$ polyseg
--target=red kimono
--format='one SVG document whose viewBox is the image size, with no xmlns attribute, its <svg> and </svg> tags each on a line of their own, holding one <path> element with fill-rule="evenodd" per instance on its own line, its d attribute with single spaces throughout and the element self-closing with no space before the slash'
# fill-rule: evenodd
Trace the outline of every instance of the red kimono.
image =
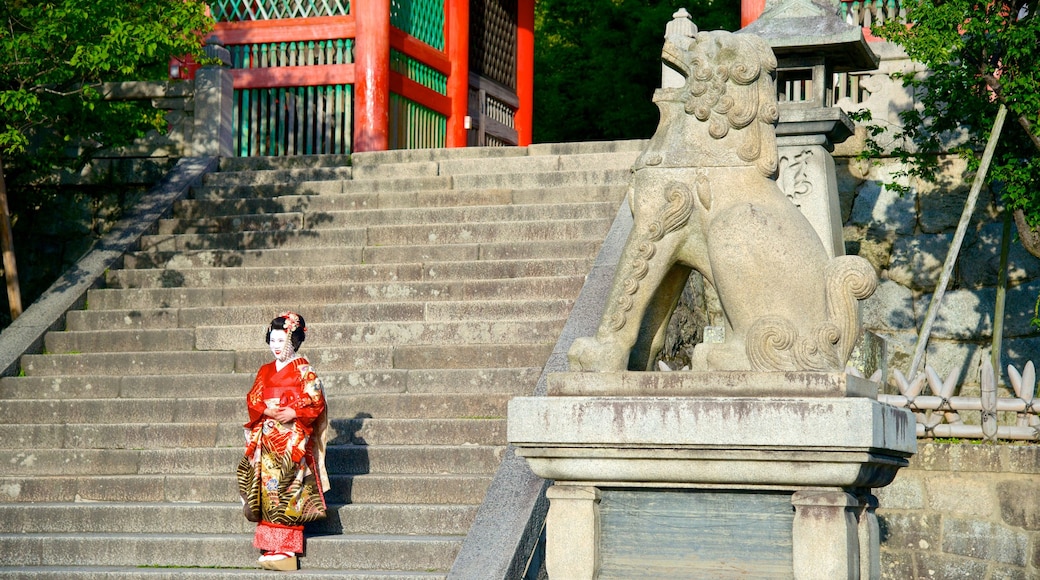
<svg viewBox="0 0 1040 580">
<path fill-rule="evenodd" d="M 325 518 L 326 508 L 323 492 L 330 488 L 324 466 L 324 456 L 327 419 L 325 399 L 320 381 L 305 358 L 299 356 L 278 371 L 274 361 L 261 367 L 247 398 L 249 421 L 245 423 L 246 449 L 237 471 L 239 490 L 245 503 L 244 510 L 250 521 L 258 521 L 253 546 L 268 552 L 303 553 L 303 523 Z M 284 424 L 263 413 L 270 407 L 290 407 L 296 411 L 297 419 Z"/>
</svg>

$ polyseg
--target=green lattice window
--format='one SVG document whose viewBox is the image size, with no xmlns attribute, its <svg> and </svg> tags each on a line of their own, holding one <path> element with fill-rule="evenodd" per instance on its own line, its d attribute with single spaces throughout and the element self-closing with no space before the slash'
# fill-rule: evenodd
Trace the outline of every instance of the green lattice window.
<svg viewBox="0 0 1040 580">
<path fill-rule="evenodd" d="M 214 17 L 217 22 L 226 22 L 297 18 L 344 15 L 349 14 L 350 8 L 350 0 L 211 0 L 210 5 Z"/>
<path fill-rule="evenodd" d="M 444 0 L 391 0 L 391 25 L 439 50 L 444 50 Z"/>
<path fill-rule="evenodd" d="M 424 86 L 441 94 L 446 94 L 447 76 L 433 68 L 398 51 L 391 49 L 390 54 L 390 69 Z"/>
</svg>

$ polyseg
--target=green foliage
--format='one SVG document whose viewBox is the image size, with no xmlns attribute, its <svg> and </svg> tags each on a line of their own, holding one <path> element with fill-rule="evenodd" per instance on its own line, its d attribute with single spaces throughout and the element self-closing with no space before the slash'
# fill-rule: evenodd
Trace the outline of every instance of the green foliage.
<svg viewBox="0 0 1040 580">
<path fill-rule="evenodd" d="M 200 37 L 213 27 L 205 2 L 198 0 L 0 0 L 0 143 L 0 154 L 11 213 L 23 303 L 28 305 L 70 264 L 75 262 L 102 230 L 104 222 L 115 219 L 135 192 L 104 187 L 69 189 L 60 187 L 56 177 L 61 169 L 79 171 L 101 150 L 125 146 L 151 129 L 166 130 L 163 112 L 152 108 L 150 101 L 108 101 L 103 93 L 105 82 L 165 80 L 170 56 L 202 55 Z M 0 308 L 0 327 L 7 322 L 7 307 Z"/>
<path fill-rule="evenodd" d="M 0 156 L 17 172 L 27 172 L 37 179 L 41 171 L 56 166 L 82 166 L 93 153 L 104 148 L 125 145 L 152 128 L 162 128 L 162 117 L 145 102 L 106 101 L 101 91 L 103 82 L 165 79 L 169 56 L 189 54 L 202 55 L 199 34 L 213 27 L 203 2 L 186 0 L 0 0 L 0 53 L 6 56 L 0 60 Z M 73 161 L 65 163 L 70 149 L 76 153 Z"/>
<path fill-rule="evenodd" d="M 739 2 L 735 0 L 697 0 L 681 3 L 652 0 L 540 0 L 536 3 L 535 90 L 534 137 L 537 142 L 553 142 L 647 138 L 653 134 L 660 115 L 651 98 L 661 79 L 661 52 L 665 27 L 678 7 L 686 7 L 700 30 L 735 30 L 739 25 Z"/>
<path fill-rule="evenodd" d="M 986 180 L 1002 192 L 1003 200 L 1011 210 L 1024 209 L 1028 224 L 1040 226 L 1040 91 L 1040 60 L 1036 56 L 1040 41 L 1040 21 L 1037 17 L 1037 0 L 1020 0 L 979 3 L 974 0 L 907 0 L 906 21 L 891 20 L 873 30 L 875 34 L 902 46 L 911 58 L 925 65 L 928 71 L 893 75 L 912 91 L 919 106 L 899 114 L 903 127 L 892 136 L 897 146 L 890 152 L 906 163 L 908 175 L 931 181 L 938 175 L 936 154 L 958 154 L 967 160 L 970 171 L 977 169 L 1000 103 L 1007 105 L 1008 117 Z M 878 155 L 882 147 L 876 143 L 883 131 L 875 126 L 870 133 L 875 148 L 866 155 Z"/>
</svg>

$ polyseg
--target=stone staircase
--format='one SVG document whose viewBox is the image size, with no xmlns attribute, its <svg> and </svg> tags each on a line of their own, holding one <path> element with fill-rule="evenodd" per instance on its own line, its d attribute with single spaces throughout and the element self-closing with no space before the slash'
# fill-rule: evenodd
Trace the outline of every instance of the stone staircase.
<svg viewBox="0 0 1040 580">
<path fill-rule="evenodd" d="M 242 517 L 232 472 L 241 453 L 244 398 L 257 368 L 271 358 L 262 337 L 265 324 L 281 310 L 292 309 L 304 315 L 310 330 L 302 349 L 325 382 L 331 420 L 329 518 L 309 527 L 300 574 L 315 578 L 414 580 L 446 577 L 505 449 L 505 407 L 511 396 L 531 393 L 626 189 L 629 168 L 642 142 L 618 142 L 521 148 L 397 151 L 340 157 L 229 159 L 141 241 L 106 278 L 105 287 L 89 291 L 86 309 L 67 312 L 65 328 L 45 335 L 45 353 L 23 355 L 20 375 L 0 380 L 0 577 L 40 579 L 237 578 L 259 574 L 251 544 L 253 526 Z"/>
</svg>

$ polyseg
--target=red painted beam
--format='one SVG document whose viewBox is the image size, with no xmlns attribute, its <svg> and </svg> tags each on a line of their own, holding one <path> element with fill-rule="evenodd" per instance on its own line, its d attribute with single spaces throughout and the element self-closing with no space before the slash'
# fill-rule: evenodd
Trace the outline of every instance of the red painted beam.
<svg viewBox="0 0 1040 580">
<path fill-rule="evenodd" d="M 532 144 L 533 134 L 534 82 L 534 10 L 535 0 L 518 0 L 517 63 L 517 94 L 519 101 L 519 106 L 514 116 L 514 124 L 518 134 L 518 145 L 525 146 Z"/>
<path fill-rule="evenodd" d="M 447 121 L 446 134 L 446 147 L 464 147 L 468 144 L 465 120 L 468 114 L 469 86 L 469 0 L 446 0 L 445 6 L 446 16 L 446 47 L 450 68 L 447 81 L 447 91 L 450 103 L 450 109 Z"/>
<path fill-rule="evenodd" d="M 248 89 L 282 87 L 313 86 L 340 84 L 353 84 L 355 80 L 355 64 L 342 64 L 340 65 L 327 65 L 274 67 L 250 69 L 231 69 L 234 89 Z"/>
<path fill-rule="evenodd" d="M 391 72 L 390 77 L 390 91 L 445 116 L 449 116 L 452 108 L 452 101 L 448 96 L 441 94 L 410 79 L 399 73 Z"/>
<path fill-rule="evenodd" d="M 281 19 L 235 22 L 217 22 L 209 39 L 223 45 L 321 40 L 355 38 L 356 34 L 355 16 L 351 15 L 290 19 Z"/>
<path fill-rule="evenodd" d="M 390 47 L 403 53 L 427 65 L 444 74 L 450 74 L 452 64 L 445 53 L 394 27 L 390 27 Z"/>
<path fill-rule="evenodd" d="M 387 150 L 389 146 L 390 49 L 390 0 L 353 0 L 352 7 L 356 20 L 355 65 L 355 97 L 353 150 L 357 152 Z"/>
</svg>

